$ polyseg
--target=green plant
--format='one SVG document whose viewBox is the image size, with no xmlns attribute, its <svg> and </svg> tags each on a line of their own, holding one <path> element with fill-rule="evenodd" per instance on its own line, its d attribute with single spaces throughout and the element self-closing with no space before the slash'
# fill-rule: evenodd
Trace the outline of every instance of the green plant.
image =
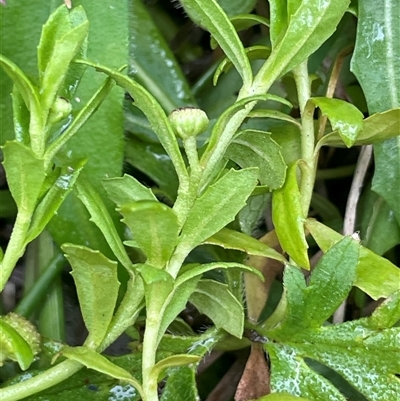
<svg viewBox="0 0 400 401">
<path fill-rule="evenodd" d="M 261 348 L 253 341 L 249 360 L 264 349 L 271 360 L 271 375 L 265 367 L 266 392 L 243 395 L 248 399 L 271 400 L 275 399 L 344 400 L 341 385 L 335 386 L 309 360 L 320 363 L 339 373 L 367 400 L 391 400 L 400 392 L 398 326 L 400 315 L 399 268 L 350 237 L 356 228 L 347 224 L 344 236 L 308 216 L 311 203 L 320 215 L 334 214 L 334 209 L 313 195 L 321 148 L 376 144 L 376 164 L 380 153 L 387 155 L 395 140 L 398 152 L 399 87 L 395 56 L 380 60 L 389 70 L 391 102 L 381 107 L 383 92 L 369 92 L 371 78 L 360 66 L 370 59 L 372 50 L 383 59 L 381 45 L 389 42 L 389 35 L 371 42 L 359 39 L 375 28 L 360 25 L 352 66 L 365 92 L 370 116 L 366 119 L 355 105 L 333 97 L 343 59 L 351 51 L 340 42 L 335 44 L 334 64 L 317 96 L 312 93 L 311 57 L 335 31 L 349 8 L 349 0 L 301 1 L 270 1 L 270 21 L 254 14 L 242 14 L 229 19 L 227 13 L 250 12 L 256 2 L 245 2 L 247 10 L 225 6 L 225 10 L 213 0 L 181 0 L 188 17 L 209 32 L 227 57 L 214 70 L 214 85 L 235 69 L 239 75 L 238 94 L 232 105 L 223 104 L 209 120 L 198 104 L 140 0 L 132 1 L 132 33 L 139 36 L 146 23 L 152 42 L 166 53 L 165 59 L 155 59 L 171 68 L 183 91 L 168 88 L 168 81 L 155 80 L 155 69 L 146 72 L 141 64 L 155 58 L 140 47 L 133 49 L 135 56 L 133 79 L 119 70 L 88 60 L 85 53 L 88 21 L 82 8 L 58 7 L 44 26 L 38 50 L 38 80 L 36 84 L 11 61 L 1 56 L 1 66 L 14 82 L 13 104 L 16 139 L 2 146 L 8 185 L 18 210 L 12 236 L 1 262 L 1 289 L 27 246 L 48 227 L 53 234 L 61 220 L 49 222 L 73 189 L 108 245 L 87 244 L 59 237 L 58 241 L 71 267 L 88 336 L 83 345 L 74 347 L 55 341 L 43 341 L 42 361 L 64 359 L 25 379 L 17 377 L 1 389 L 2 400 L 39 399 L 35 393 L 48 391 L 48 399 L 69 388 L 67 379 L 84 366 L 127 384 L 130 400 L 197 400 L 195 376 L 197 364 L 213 347 L 242 348 L 251 345 L 244 330 L 255 333 Z M 85 171 L 85 160 L 68 158 L 68 143 L 101 104 L 115 83 L 130 95 L 137 110 L 129 114 L 137 136 L 127 140 L 126 151 L 128 160 L 149 146 L 165 160 L 166 182 L 160 173 L 151 169 L 152 162 L 132 161 L 139 170 L 145 170 L 159 187 L 153 191 L 131 175 L 101 179 L 101 190 Z M 12 359 L 24 370 L 29 368 L 39 350 L 24 322 L 9 315 L 1 319 L 2 360 Z M 387 298 L 370 317 L 336 324 L 328 322 L 354 286 L 373 299 Z M 75 115 L 71 105 L 77 84 L 87 67 L 107 76 L 105 82 Z M 215 327 L 202 334 L 175 329 L 176 318 L 189 302 L 213 321 Z M 285 265 L 282 295 L 272 315 L 262 317 L 274 275 L 271 260 Z M 132 353 L 118 358 L 107 358 L 101 353 L 125 331 L 142 341 Z M 269 45 L 258 45 L 245 49 L 237 32 L 257 24 L 269 24 Z M 382 173 L 377 166 L 373 186 L 400 222 L 398 195 L 382 185 Z M 249 235 L 271 197 L 273 229 L 258 241 Z M 309 232 L 324 253 L 306 284 L 302 269 L 311 270 L 307 238 Z M 282 122 L 281 131 L 289 136 L 278 143 L 265 124 L 271 118 Z M 193 251 L 199 247 L 215 246 L 213 262 L 194 258 Z M 295 95 L 286 99 L 271 89 L 285 79 Z M 396 6 L 386 8 L 385 29 L 388 33 L 395 20 Z M 373 7 L 367 2 L 360 7 L 359 16 L 365 24 Z M 124 238 L 115 214 L 115 206 L 130 234 Z M 132 328 L 145 316 L 144 338 Z M 296 101 L 301 117 L 291 116 Z M 241 251 L 232 256 L 216 249 Z M 102 390 L 96 396 L 108 399 L 109 392 Z M 159 381 L 164 380 L 166 385 L 160 397 Z M 206 274 L 217 269 L 217 280 Z M 398 159 L 386 171 L 398 169 Z M 243 254 L 251 255 L 245 263 Z M 318 120 L 313 119 L 318 107 Z"/>
</svg>

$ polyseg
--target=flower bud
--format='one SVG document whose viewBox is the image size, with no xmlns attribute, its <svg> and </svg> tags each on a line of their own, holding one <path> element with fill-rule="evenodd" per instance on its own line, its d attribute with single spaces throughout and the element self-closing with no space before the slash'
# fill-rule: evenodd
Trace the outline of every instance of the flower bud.
<svg viewBox="0 0 400 401">
<path fill-rule="evenodd" d="M 186 107 L 184 108 L 180 108 L 173 110 L 169 116 L 169 119 L 174 130 L 177 136 L 183 139 L 185 139 L 196 136 L 203 132 L 207 129 L 209 123 L 209 119 L 204 111 L 200 109 L 192 107 Z"/>
<path fill-rule="evenodd" d="M 62 97 L 57 97 L 51 107 L 49 115 L 49 123 L 51 124 L 55 124 L 65 118 L 71 113 L 72 109 L 71 103 L 66 99 Z"/>
</svg>

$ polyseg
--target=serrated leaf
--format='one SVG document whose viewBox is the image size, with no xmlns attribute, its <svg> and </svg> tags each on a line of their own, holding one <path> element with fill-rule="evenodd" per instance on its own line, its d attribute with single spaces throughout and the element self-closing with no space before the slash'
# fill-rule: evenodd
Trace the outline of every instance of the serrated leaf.
<svg viewBox="0 0 400 401">
<path fill-rule="evenodd" d="M 142 0 L 135 0 L 129 3 L 130 65 L 130 74 L 135 80 L 144 87 L 149 90 L 166 112 L 169 113 L 176 108 L 197 105 L 190 91 L 189 86 L 175 57 L 163 36 L 161 35 L 150 14 L 146 9 Z M 162 53 L 162 57 L 158 56 Z"/>
<path fill-rule="evenodd" d="M 38 236 L 44 229 L 55 214 L 66 197 L 71 192 L 78 177 L 84 165 L 81 161 L 78 165 L 62 167 L 60 174 L 54 183 L 37 206 L 33 215 L 27 236 L 26 243 L 30 242 Z"/>
<path fill-rule="evenodd" d="M 124 247 L 113 221 L 99 193 L 85 177 L 79 177 L 77 184 L 77 189 L 78 197 L 86 207 L 91 216 L 90 220 L 98 227 L 103 234 L 108 244 L 115 255 L 124 267 L 129 270 L 131 268 L 132 264 L 128 255 Z"/>
<path fill-rule="evenodd" d="M 234 336 L 242 339 L 244 320 L 244 312 L 242 306 L 232 293 L 228 289 L 228 285 L 211 280 L 200 280 L 197 286 L 196 290 L 191 296 L 189 300 L 200 312 L 206 314 L 214 323 L 217 328 L 223 329 Z"/>
<path fill-rule="evenodd" d="M 118 206 L 131 202 L 144 200 L 157 201 L 157 199 L 151 190 L 147 187 L 142 184 L 135 178 L 124 173 L 124 177 L 120 177 L 105 179 L 102 182 L 103 186 L 105 189 L 109 198 Z"/>
<path fill-rule="evenodd" d="M 299 265 L 304 268 L 309 269 L 310 267 L 307 251 L 308 247 L 305 237 L 304 227 L 305 217 L 302 210 L 300 193 L 297 182 L 297 164 L 293 164 L 288 168 L 285 185 L 273 192 L 272 201 L 272 217 L 274 224 L 276 233 L 283 250 L 288 253 L 291 258 Z"/>
<path fill-rule="evenodd" d="M 271 191 L 281 187 L 285 181 L 286 169 L 286 165 L 280 150 L 280 146 L 272 139 L 269 133 L 256 130 L 245 130 L 233 139 L 226 152 L 226 157 L 232 160 L 242 168 L 251 167 L 255 166 L 259 168 L 259 180 L 262 185 L 266 185 Z"/>
<path fill-rule="evenodd" d="M 88 346 L 95 348 L 99 346 L 104 338 L 113 315 L 118 295 L 119 283 L 117 276 L 117 263 L 108 259 L 98 251 L 94 251 L 86 247 L 67 244 L 65 244 L 61 247 L 72 266 L 72 275 L 74 279 L 77 290 L 80 306 L 85 324 L 89 334 L 87 341 Z"/>
<path fill-rule="evenodd" d="M 187 248 L 193 248 L 200 244 L 208 238 L 213 235 L 224 227 L 235 218 L 236 215 L 243 206 L 257 183 L 258 171 L 255 167 L 242 170 L 230 170 L 214 184 L 207 188 L 203 195 L 198 198 L 191 209 L 182 230 L 179 241 Z M 207 211 L 206 215 L 203 211 Z"/>
<path fill-rule="evenodd" d="M 312 272 L 310 281 L 307 288 L 303 274 L 297 267 L 287 266 L 285 270 L 284 280 L 284 284 L 287 291 L 287 315 L 285 321 L 281 323 L 277 329 L 277 335 L 287 338 L 286 336 L 292 336 L 303 331 L 319 327 L 334 313 L 351 290 L 355 277 L 359 254 L 359 245 L 349 237 L 345 237 L 326 252 Z"/>
<path fill-rule="evenodd" d="M 377 307 L 370 317 L 367 320 L 369 325 L 377 329 L 382 329 L 392 327 L 398 323 L 400 319 L 400 291 L 397 291 L 391 295 Z"/>
<path fill-rule="evenodd" d="M 376 254 L 370 250 L 360 245 L 360 250 L 359 261 L 357 267 L 354 285 L 365 292 L 374 299 L 378 299 L 383 297 L 387 297 L 400 288 L 400 270 L 388 260 Z M 325 252 L 332 247 L 332 245 L 341 239 L 342 235 L 322 224 L 309 218 L 306 222 L 306 226 L 322 250 Z"/>
<path fill-rule="evenodd" d="M 224 227 L 223 229 L 207 239 L 202 243 L 207 244 L 216 245 L 228 249 L 236 249 L 251 255 L 261 256 L 277 260 L 285 264 L 286 259 L 278 252 L 274 249 L 252 237 L 236 231 Z"/>
<path fill-rule="evenodd" d="M 77 347 L 63 347 L 61 350 L 61 354 L 69 359 L 80 363 L 89 368 L 126 382 L 131 383 L 143 396 L 142 388 L 139 382 L 126 370 L 115 364 L 97 352 L 87 347 L 81 346 Z"/>
<path fill-rule="evenodd" d="M 3 148 L 4 160 L 3 164 L 5 169 L 9 188 L 20 212 L 27 213 L 32 213 L 36 204 L 46 176 L 44 168 L 43 160 L 37 158 L 33 151 L 19 142 L 14 141 L 12 142 L 7 142 Z"/>
<path fill-rule="evenodd" d="M 345 237 L 326 253 L 327 258 L 314 270 L 316 277 L 312 277 L 310 285 L 306 287 L 302 273 L 296 269 L 290 269 L 291 275 L 285 277 L 287 308 L 286 318 L 276 328 L 262 333 L 272 339 L 265 346 L 270 354 L 271 362 L 271 389 L 278 392 L 285 391 L 297 396 L 304 396 L 314 401 L 344 401 L 345 397 L 328 381 L 310 368 L 306 363 L 305 357 L 324 364 L 338 373 L 370 401 L 391 400 L 400 392 L 400 380 L 394 375 L 400 372 L 400 348 L 396 344 L 400 331 L 400 327 L 388 328 L 385 323 L 393 324 L 400 311 L 395 311 L 399 304 L 397 295 L 374 316 L 337 325 L 323 326 L 325 318 L 329 316 L 346 296 L 350 288 L 356 265 L 359 245 L 349 237 Z"/>
<path fill-rule="evenodd" d="M 119 210 L 124 217 L 123 221 L 130 229 L 136 242 L 147 257 L 147 263 L 158 268 L 163 268 L 171 256 L 177 243 L 179 230 L 178 217 L 172 209 L 162 203 L 155 201 L 139 201 L 122 205 Z"/>
<path fill-rule="evenodd" d="M 223 10 L 214 0 L 183 0 L 181 3 L 191 19 L 208 30 L 218 43 L 228 58 L 230 59 L 241 76 L 243 80 L 244 87 L 250 87 L 252 79 L 252 73 L 250 64 L 238 35 L 232 24 Z"/>
<path fill-rule="evenodd" d="M 260 87 L 267 82 L 272 82 L 278 77 L 283 75 L 297 66 L 322 45 L 334 32 L 349 4 L 350 0 L 328 0 L 321 2 L 316 2 L 313 0 L 303 0 L 300 5 L 297 1 L 294 8 L 296 11 L 292 16 L 284 10 L 284 4 L 278 6 L 276 2 L 272 3 L 276 5 L 275 12 L 279 10 L 279 14 L 275 17 L 271 18 L 271 26 L 275 40 L 273 40 L 274 46 L 270 57 L 260 71 L 260 74 L 256 77 L 255 82 L 256 87 L 260 83 Z M 276 23 L 283 17 L 283 22 Z"/>
<path fill-rule="evenodd" d="M 324 115 L 329 119 L 333 130 L 337 130 L 341 138 L 348 148 L 349 147 L 353 146 L 356 142 L 360 133 L 363 128 L 363 115 L 359 109 L 353 105 L 340 99 L 317 97 L 313 97 L 308 101 L 319 107 L 323 115 Z"/>
</svg>

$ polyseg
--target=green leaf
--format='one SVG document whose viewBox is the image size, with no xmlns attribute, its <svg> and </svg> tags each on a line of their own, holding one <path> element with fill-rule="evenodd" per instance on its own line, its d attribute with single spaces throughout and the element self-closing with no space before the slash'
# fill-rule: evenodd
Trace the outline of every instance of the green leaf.
<svg viewBox="0 0 400 401">
<path fill-rule="evenodd" d="M 12 110 L 14 126 L 12 131 L 13 131 L 15 135 L 15 139 L 19 142 L 23 143 L 24 145 L 29 146 L 30 142 L 29 126 L 30 124 L 30 112 L 27 107 L 21 94 L 14 84 L 11 95 L 12 99 Z M 6 127 L 3 128 L 6 129 Z"/>
<path fill-rule="evenodd" d="M 287 315 L 284 321 L 280 323 L 273 335 L 282 339 L 286 339 L 304 331 L 320 327 L 334 313 L 351 290 L 355 277 L 359 254 L 359 245 L 349 237 L 345 237 L 326 252 L 312 272 L 310 281 L 307 288 L 303 274 L 297 267 L 287 266 L 284 277 L 284 283 L 287 293 Z"/>
<path fill-rule="evenodd" d="M 400 270 L 388 260 L 376 254 L 370 250 L 360 245 L 360 254 L 356 272 L 356 276 L 354 285 L 365 292 L 374 299 L 378 299 L 383 297 L 387 297 L 394 292 L 399 289 L 400 284 Z M 341 239 L 342 235 L 322 224 L 309 218 L 306 222 L 306 226 L 324 253 L 333 246 L 332 245 Z M 375 279 L 379 276 L 379 280 Z"/>
<path fill-rule="evenodd" d="M 400 104 L 400 48 L 396 45 L 400 40 L 400 27 L 398 23 L 398 17 L 400 10 L 400 4 L 396 2 L 385 1 L 377 8 L 372 0 L 360 2 L 358 11 L 359 23 L 357 27 L 357 41 L 351 65 L 352 70 L 360 83 L 366 98 L 370 114 L 394 108 L 398 108 Z M 375 172 L 371 188 L 383 198 L 394 212 L 398 223 L 400 224 L 400 195 L 397 189 L 400 184 L 400 159 L 399 155 L 400 143 L 400 136 L 374 146 Z"/>
<path fill-rule="evenodd" d="M 175 283 L 173 290 L 170 291 L 169 295 L 164 308 L 161 320 L 158 338 L 158 341 L 161 341 L 161 339 L 167 329 L 176 318 L 185 308 L 190 297 L 195 290 L 198 283 L 201 277 L 197 275 L 183 282 L 182 281 Z"/>
<path fill-rule="evenodd" d="M 220 46 L 226 55 L 232 62 L 242 78 L 243 82 L 245 88 L 249 88 L 252 81 L 252 72 L 250 64 L 245 52 L 242 44 L 234 27 L 221 7 L 213 0 L 182 0 L 181 3 L 191 19 L 198 24 L 208 30 Z"/>
<path fill-rule="evenodd" d="M 337 130 L 341 138 L 347 147 L 353 146 L 363 128 L 363 114 L 352 104 L 339 99 L 319 97 L 312 97 L 309 101 L 321 109 L 322 114 L 328 117 L 333 130 Z"/>
<path fill-rule="evenodd" d="M 127 77 L 117 72 L 102 66 L 93 63 L 81 62 L 93 67 L 113 78 L 119 86 L 123 87 L 134 99 L 135 103 L 144 113 L 148 119 L 154 131 L 157 135 L 161 143 L 171 159 L 180 178 L 188 176 L 187 175 L 186 167 L 178 146 L 177 140 L 173 130 L 165 113 L 154 97 L 145 89 L 143 87 Z"/>
<path fill-rule="evenodd" d="M 28 343 L 21 334 L 19 334 L 17 330 L 5 321 L 4 319 L 0 318 L 0 363 L 3 364 L 3 361 L 9 359 L 16 361 L 19 365 L 22 370 L 27 370 L 32 363 L 34 359 L 34 355 L 32 349 Z"/>
<path fill-rule="evenodd" d="M 304 227 L 305 217 L 302 210 L 300 192 L 298 187 L 296 174 L 297 170 L 297 164 L 293 164 L 288 168 L 286 181 L 283 187 L 273 192 L 272 201 L 272 217 L 278 239 L 283 250 L 288 253 L 291 258 L 300 266 L 307 269 L 310 268 L 307 250 L 308 246 L 305 238 Z"/>
<path fill-rule="evenodd" d="M 277 6 L 277 2 L 274 1 L 275 9 L 270 11 L 280 12 L 276 17 L 271 18 L 271 28 L 274 33 L 272 42 L 274 43 L 273 50 L 270 57 L 262 68 L 254 83 L 257 88 L 260 82 L 260 88 L 265 85 L 265 82 L 273 82 L 275 79 L 293 69 L 318 49 L 334 32 L 349 4 L 349 0 L 327 0 L 323 2 L 316 2 L 313 0 L 303 0 L 299 6 L 297 1 L 294 3 L 296 11 L 293 15 L 287 15 L 283 8 L 283 4 Z M 282 18 L 282 22 L 276 23 Z M 289 16 L 289 23 L 286 22 Z M 287 23 L 287 30 L 284 29 Z"/>
<path fill-rule="evenodd" d="M 132 384 L 141 394 L 143 397 L 143 391 L 139 382 L 126 370 L 118 366 L 97 352 L 87 347 L 82 346 L 74 347 L 70 347 L 64 346 L 61 350 L 61 354 L 71 360 L 76 361 L 89 368 L 105 374 L 112 377 Z"/>
<path fill-rule="evenodd" d="M 226 13 L 229 16 L 233 16 L 231 17 L 237 16 L 240 14 L 247 13 L 253 10 L 257 2 L 257 0 L 217 0 L 217 2 Z"/>
<path fill-rule="evenodd" d="M 62 167 L 60 174 L 54 183 L 37 206 L 33 215 L 31 224 L 27 236 L 26 243 L 30 242 L 38 236 L 44 229 L 55 214 L 66 197 L 71 191 L 84 165 L 81 161 L 78 165 Z"/>
<path fill-rule="evenodd" d="M 378 329 L 383 329 L 395 326 L 400 319 L 400 291 L 397 291 L 390 296 L 376 308 L 372 315 L 368 318 L 368 322 L 372 327 L 376 327 Z"/>
<path fill-rule="evenodd" d="M 90 220 L 100 229 L 112 251 L 124 267 L 129 270 L 131 268 L 132 264 L 120 238 L 118 232 L 110 215 L 100 195 L 92 185 L 89 180 L 84 177 L 80 177 L 78 180 L 77 185 L 78 198 L 82 201 L 91 216 Z"/>
<path fill-rule="evenodd" d="M 398 17 L 400 10 L 400 4 L 396 1 L 382 1 L 378 8 L 373 0 L 364 0 L 359 2 L 358 9 L 357 40 L 351 63 L 351 68 L 361 85 L 367 102 L 370 114 L 384 111 L 391 108 L 399 107 L 400 91 L 400 50 L 397 44 L 400 40 L 400 27 L 398 23 Z"/>
<path fill-rule="evenodd" d="M 196 376 L 196 367 L 192 367 L 182 366 L 184 367 L 172 368 L 167 370 L 167 377 L 165 386 L 161 397 L 161 401 L 180 401 L 195 400 L 199 397 L 197 389 Z"/>
<path fill-rule="evenodd" d="M 206 189 L 203 195 L 198 198 L 191 209 L 181 232 L 180 241 L 186 247 L 192 249 L 223 228 L 230 222 L 234 220 L 235 216 L 244 205 L 247 199 L 250 195 L 256 184 L 258 173 L 257 168 L 250 168 L 238 171 L 231 169 L 221 178 L 215 183 Z"/>
<path fill-rule="evenodd" d="M 156 201 L 140 201 L 126 204 L 124 204 L 118 209 L 124 217 L 123 221 L 130 229 L 136 242 L 145 254 L 147 258 L 147 263 L 153 266 L 161 268 L 165 267 L 173 252 L 178 240 L 179 228 L 178 219 L 175 213 L 172 209 L 165 205 Z"/>
<path fill-rule="evenodd" d="M 376 113 L 365 119 L 364 122 L 362 131 L 359 134 L 355 143 L 357 145 L 363 145 L 377 143 L 391 138 L 399 135 L 399 131 L 398 122 L 400 118 L 400 108 L 396 108 L 380 113 Z"/>
<path fill-rule="evenodd" d="M 150 14 L 146 9 L 142 0 L 133 0 L 129 5 L 130 57 L 130 75 L 140 84 L 152 93 L 164 110 L 168 113 L 177 108 L 196 104 L 196 103 L 191 93 L 187 82 L 175 58 L 166 41 L 159 31 Z"/>
<path fill-rule="evenodd" d="M 118 206 L 131 202 L 136 201 L 146 200 L 151 201 L 157 201 L 157 199 L 151 190 L 147 187 L 142 184 L 135 178 L 125 173 L 123 177 L 109 178 L 102 181 L 103 186 L 105 189 L 109 198 Z"/>
<path fill-rule="evenodd" d="M 186 268 L 184 272 L 177 277 L 176 282 L 176 286 L 179 286 L 183 283 L 195 277 L 200 276 L 205 273 L 212 270 L 217 269 L 239 269 L 248 272 L 253 273 L 259 277 L 263 282 L 263 275 L 256 269 L 250 266 L 245 265 L 237 262 L 214 262 L 212 263 L 205 264 L 185 265 Z"/>
<path fill-rule="evenodd" d="M 231 229 L 224 228 L 204 241 L 203 243 L 219 246 L 228 249 L 232 249 L 239 250 L 248 254 L 251 255 L 261 256 L 277 260 L 285 264 L 286 259 L 278 252 L 274 249 L 252 237 Z"/>
<path fill-rule="evenodd" d="M 41 105 L 40 104 L 38 90 L 33 85 L 20 68 L 10 60 L 0 54 L 0 65 L 7 74 L 12 79 L 14 84 L 17 88 L 30 112 L 30 118 L 29 131 L 31 142 L 31 146 L 34 153 L 39 157 L 43 156 L 45 144 L 43 130 L 44 124 Z"/>
<path fill-rule="evenodd" d="M 372 191 L 370 186 L 364 190 L 364 202 L 361 203 L 360 212 L 359 211 L 361 221 L 360 234 L 364 246 L 370 249 L 378 255 L 382 255 L 395 246 L 400 243 L 400 227 L 388 205 L 382 198 Z"/>
<path fill-rule="evenodd" d="M 272 139 L 269 133 L 256 130 L 245 130 L 238 134 L 233 140 L 227 150 L 226 157 L 232 160 L 242 168 L 251 167 L 255 166 L 259 168 L 259 180 L 261 184 L 268 186 L 271 191 L 281 187 L 285 181 L 286 169 L 286 165 L 280 150 L 280 146 Z"/>
<path fill-rule="evenodd" d="M 44 169 L 43 160 L 37 158 L 33 151 L 19 142 L 14 141 L 6 143 L 3 148 L 4 160 L 3 164 L 5 169 L 9 188 L 18 208 L 18 211 L 22 213 L 32 213 L 35 207 L 41 191 L 46 175 Z"/>
<path fill-rule="evenodd" d="M 158 362 L 152 369 L 150 375 L 155 379 L 153 380 L 158 380 L 160 375 L 162 374 L 164 370 L 168 368 L 186 365 L 191 364 L 196 364 L 201 359 L 198 355 L 181 354 L 177 354 L 179 355 L 174 355 L 166 358 Z"/>
<path fill-rule="evenodd" d="M 398 224 L 400 225 L 400 191 L 398 190 L 400 187 L 400 135 L 396 137 L 374 146 L 375 173 L 372 182 L 372 190 L 378 194 L 386 201 L 390 208 L 394 213 Z"/>
<path fill-rule="evenodd" d="M 211 280 L 201 280 L 198 284 L 196 291 L 190 296 L 190 302 L 202 313 L 206 314 L 214 323 L 217 328 L 223 329 L 234 336 L 242 339 L 244 320 L 244 314 L 242 305 L 240 303 L 228 289 L 228 285 Z"/>
<path fill-rule="evenodd" d="M 276 393 L 265 396 L 258 399 L 256 400 L 259 401 L 310 401 L 310 399 L 305 399 L 307 398 L 293 396 L 287 393 L 282 393 L 278 392 L 280 393 Z"/>
<path fill-rule="evenodd" d="M 89 23 L 83 10 L 81 7 L 74 9 L 75 18 L 71 19 L 65 4 L 56 11 L 54 17 L 50 18 L 43 29 L 41 41 L 38 48 L 38 61 L 41 92 L 41 103 L 44 111 L 46 114 L 51 107 L 68 71 L 69 65 L 78 52 L 84 41 L 89 31 Z"/>
<path fill-rule="evenodd" d="M 94 251 L 86 247 L 69 244 L 64 244 L 62 248 L 72 267 L 72 275 L 74 279 L 77 290 L 80 306 L 85 324 L 89 334 L 86 344 L 92 348 L 98 347 L 105 336 L 112 318 L 118 295 L 119 284 L 117 276 L 117 263 L 108 259 L 98 251 Z"/>
<path fill-rule="evenodd" d="M 308 358 L 324 364 L 338 373 L 355 388 L 370 400 L 391 400 L 400 391 L 400 382 L 396 376 L 400 370 L 399 356 L 400 351 L 396 344 L 396 339 L 400 333 L 400 327 L 390 328 L 382 326 L 386 323 L 393 324 L 400 311 L 393 311 L 399 304 L 397 294 L 374 316 L 337 325 L 323 326 L 324 322 L 347 295 L 354 275 L 358 257 L 358 244 L 349 237 L 345 237 L 327 252 L 312 274 L 310 285 L 306 287 L 303 274 L 297 269 L 289 269 L 290 275 L 285 275 L 287 314 L 285 320 L 274 329 L 261 333 L 272 340 L 265 345 L 271 359 L 271 390 L 280 392 L 285 391 L 293 395 L 308 397 L 312 401 L 339 400 L 344 401 L 345 397 L 327 380 L 310 368 L 304 359 Z"/>
</svg>

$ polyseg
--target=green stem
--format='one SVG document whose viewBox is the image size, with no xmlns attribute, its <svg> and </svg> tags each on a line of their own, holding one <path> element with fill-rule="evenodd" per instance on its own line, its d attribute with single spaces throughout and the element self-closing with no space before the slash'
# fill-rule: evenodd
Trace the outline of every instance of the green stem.
<svg viewBox="0 0 400 401">
<path fill-rule="evenodd" d="M 81 364 L 75 361 L 66 360 L 40 374 L 29 379 L 0 389 L 0 400 L 5 401 L 17 401 L 36 393 L 45 390 L 50 387 L 54 386 L 73 375 L 83 367 Z"/>
<path fill-rule="evenodd" d="M 156 355 L 159 326 L 159 316 L 146 319 L 146 326 L 143 344 L 142 375 L 143 391 L 145 395 L 145 399 L 142 401 L 158 401 L 158 386 L 157 379 L 152 374 L 152 370 L 156 362 Z"/>
<path fill-rule="evenodd" d="M 314 114 L 314 106 L 307 102 L 311 96 L 311 85 L 308 73 L 307 60 L 306 60 L 293 70 L 294 79 L 296 84 L 301 115 L 301 122 L 302 126 L 301 133 L 301 151 L 302 159 L 300 167 L 302 172 L 300 184 L 300 190 L 302 197 L 302 207 L 304 216 L 307 216 L 310 205 L 313 190 L 315 181 L 316 169 L 316 163 L 317 157 L 314 157 L 315 138 L 313 114 Z"/>
<path fill-rule="evenodd" d="M 24 253 L 26 245 L 25 242 L 26 237 L 30 224 L 32 213 L 28 212 L 18 212 L 9 243 L 8 244 L 3 260 L 0 263 L 0 292 L 2 292 L 16 264 L 20 258 Z"/>
</svg>

